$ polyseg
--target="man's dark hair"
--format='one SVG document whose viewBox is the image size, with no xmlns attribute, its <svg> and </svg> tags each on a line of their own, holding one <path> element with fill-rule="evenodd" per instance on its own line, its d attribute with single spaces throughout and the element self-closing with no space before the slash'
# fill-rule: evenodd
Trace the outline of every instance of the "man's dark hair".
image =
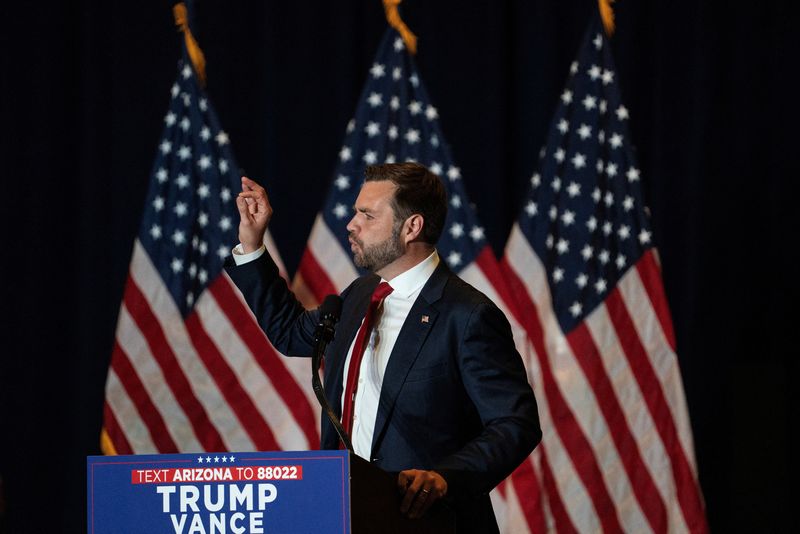
<svg viewBox="0 0 800 534">
<path fill-rule="evenodd" d="M 435 245 L 443 230 L 447 212 L 447 195 L 441 179 L 424 166 L 413 162 L 389 163 L 367 166 L 365 172 L 365 181 L 390 181 L 397 186 L 392 203 L 393 212 L 396 220 L 403 221 L 413 214 L 419 214 L 425 219 L 421 238 L 424 242 Z"/>
</svg>

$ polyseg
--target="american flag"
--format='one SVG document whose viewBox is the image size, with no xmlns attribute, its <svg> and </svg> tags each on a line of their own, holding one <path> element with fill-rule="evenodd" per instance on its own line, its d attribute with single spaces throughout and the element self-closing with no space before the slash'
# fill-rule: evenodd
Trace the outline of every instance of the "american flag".
<svg viewBox="0 0 800 534">
<path fill-rule="evenodd" d="M 520 215 L 507 244 L 503 267 L 518 303 L 532 349 L 531 361 L 544 435 L 537 467 L 542 476 L 548 530 L 560 532 L 707 532 L 707 526 L 695 463 L 691 431 L 675 349 L 675 341 L 641 183 L 628 128 L 629 112 L 622 102 L 610 49 L 598 18 L 591 23 L 569 75 Z"/>
<path fill-rule="evenodd" d="M 510 320 L 518 347 L 526 351 L 525 332 L 508 309 L 514 302 L 501 275 L 499 266 L 464 188 L 460 169 L 456 166 L 440 129 L 437 111 L 429 99 L 412 56 L 408 53 L 402 39 L 395 30 L 389 29 L 384 37 L 371 67 L 353 119 L 349 122 L 329 194 L 313 226 L 294 284 L 295 291 L 309 307 L 329 294 L 342 292 L 360 273 L 352 262 L 346 228 L 362 182 L 366 165 L 384 162 L 415 161 L 425 165 L 442 178 L 448 193 L 449 206 L 445 229 L 437 246 L 440 256 L 459 275 L 494 300 Z M 538 488 L 539 484 L 532 461 L 527 461 L 492 494 L 499 522 L 507 532 L 521 532 L 520 528 L 543 524 Z"/>
<path fill-rule="evenodd" d="M 135 243 L 119 316 L 111 364 L 107 379 L 102 443 L 105 452 L 127 454 L 208 451 L 242 451 L 316 448 L 319 441 L 319 418 L 310 384 L 310 364 L 279 356 L 263 334 L 237 290 L 222 269 L 223 260 L 237 241 L 238 212 L 234 200 L 240 188 L 240 173 L 227 137 L 185 54 L 179 66 L 153 168 L 140 231 Z M 269 234 L 264 241 L 277 259 Z"/>
</svg>

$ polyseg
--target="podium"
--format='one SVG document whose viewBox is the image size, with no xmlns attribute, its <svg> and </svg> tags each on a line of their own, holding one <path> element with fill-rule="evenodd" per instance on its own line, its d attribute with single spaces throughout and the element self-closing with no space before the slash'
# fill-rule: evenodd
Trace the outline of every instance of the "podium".
<svg viewBox="0 0 800 534">
<path fill-rule="evenodd" d="M 90 534 L 121 533 L 230 534 L 314 533 L 391 534 L 397 533 L 445 534 L 454 532 L 454 515 L 445 503 L 436 503 L 422 519 L 411 520 L 399 513 L 400 499 L 396 489 L 396 475 L 385 472 L 347 451 L 298 451 L 294 452 L 213 453 L 116 456 L 91 456 L 87 458 L 87 530 Z"/>
</svg>

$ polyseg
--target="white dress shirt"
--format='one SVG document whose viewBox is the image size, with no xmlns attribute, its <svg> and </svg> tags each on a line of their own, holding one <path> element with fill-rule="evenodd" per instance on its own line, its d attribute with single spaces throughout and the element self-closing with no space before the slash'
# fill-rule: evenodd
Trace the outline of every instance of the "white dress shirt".
<svg viewBox="0 0 800 534">
<path fill-rule="evenodd" d="M 370 460 L 372 442 L 384 373 L 400 331 L 412 307 L 423 287 L 435 270 L 440 260 L 436 250 L 420 263 L 389 281 L 393 291 L 383 302 L 378 310 L 375 322 L 362 359 L 356 392 L 351 440 L 356 454 L 365 459 Z M 237 266 L 259 258 L 266 250 L 264 246 L 253 252 L 245 254 L 239 244 L 233 250 L 233 257 Z M 343 385 L 346 384 L 350 361 L 355 343 L 355 338 L 350 346 L 344 366 Z M 343 387 L 342 408 L 344 400 L 344 385 Z"/>
<path fill-rule="evenodd" d="M 365 349 L 360 368 L 356 392 L 351 440 L 356 454 L 365 459 L 370 460 L 371 450 L 384 373 L 400 331 L 409 313 L 421 290 L 440 262 L 435 250 L 429 257 L 410 269 L 388 281 L 394 292 L 385 298 L 378 310 L 375 322 Z M 346 384 L 350 361 L 356 339 L 350 346 L 344 366 L 343 384 Z"/>
</svg>

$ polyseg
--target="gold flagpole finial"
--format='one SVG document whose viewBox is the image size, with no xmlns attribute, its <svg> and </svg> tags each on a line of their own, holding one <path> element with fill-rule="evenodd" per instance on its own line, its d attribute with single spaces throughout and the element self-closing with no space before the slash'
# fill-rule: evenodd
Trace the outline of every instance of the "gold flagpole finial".
<svg viewBox="0 0 800 534">
<path fill-rule="evenodd" d="M 613 35 L 615 28 L 613 7 L 612 9 L 611 5 L 615 0 L 598 0 L 600 14 L 606 33 L 610 37 Z"/>
<path fill-rule="evenodd" d="M 399 14 L 398 6 L 402 0 L 383 0 L 383 3 L 387 20 L 390 25 L 400 34 L 406 46 L 410 53 L 416 54 L 417 46 L 417 38 L 402 20 Z"/>
<path fill-rule="evenodd" d="M 173 12 L 176 24 L 183 33 L 188 54 L 201 85 L 205 86 L 206 77 L 205 76 L 205 58 L 203 53 L 191 32 L 188 22 L 188 12 L 185 4 L 181 2 L 173 5 Z"/>
</svg>

